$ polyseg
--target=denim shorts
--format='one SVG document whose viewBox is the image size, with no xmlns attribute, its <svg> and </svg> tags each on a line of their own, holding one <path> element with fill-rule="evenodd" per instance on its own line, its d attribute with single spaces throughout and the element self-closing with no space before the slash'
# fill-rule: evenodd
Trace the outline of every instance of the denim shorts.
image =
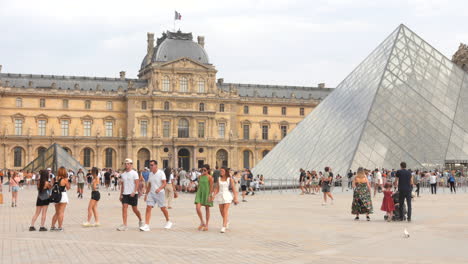
<svg viewBox="0 0 468 264">
<path fill-rule="evenodd" d="M 12 192 L 18 192 L 19 190 L 19 186 L 13 186 L 12 188 Z"/>
</svg>

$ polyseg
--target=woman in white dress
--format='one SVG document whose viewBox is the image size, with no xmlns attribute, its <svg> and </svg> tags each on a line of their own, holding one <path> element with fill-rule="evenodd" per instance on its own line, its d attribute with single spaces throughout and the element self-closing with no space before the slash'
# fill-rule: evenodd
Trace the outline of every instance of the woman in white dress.
<svg viewBox="0 0 468 264">
<path fill-rule="evenodd" d="M 228 227 L 228 214 L 230 205 L 233 201 L 237 206 L 238 202 L 238 193 L 233 179 L 231 178 L 230 173 L 228 168 L 223 167 L 220 171 L 221 175 L 214 194 L 215 200 L 219 205 L 220 212 L 223 218 L 223 226 L 219 232 L 224 233 Z M 234 194 L 234 198 L 229 189 L 230 185 Z"/>
</svg>

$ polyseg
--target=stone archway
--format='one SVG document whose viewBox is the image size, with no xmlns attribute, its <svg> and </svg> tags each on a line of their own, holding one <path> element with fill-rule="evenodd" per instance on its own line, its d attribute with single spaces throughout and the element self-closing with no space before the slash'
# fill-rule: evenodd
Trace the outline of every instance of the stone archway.
<svg viewBox="0 0 468 264">
<path fill-rule="evenodd" d="M 217 151 L 216 156 L 216 166 L 220 168 L 223 167 L 228 167 L 228 153 L 225 149 L 221 149 Z"/>
<path fill-rule="evenodd" d="M 149 150 L 145 148 L 142 148 L 138 151 L 137 156 L 137 169 L 138 171 L 142 170 L 146 167 L 150 168 L 149 167 L 149 162 L 151 158 L 150 152 Z"/>
<path fill-rule="evenodd" d="M 182 168 L 187 171 L 191 170 L 190 169 L 190 151 L 186 148 L 181 148 L 178 152 L 178 168 Z"/>
</svg>

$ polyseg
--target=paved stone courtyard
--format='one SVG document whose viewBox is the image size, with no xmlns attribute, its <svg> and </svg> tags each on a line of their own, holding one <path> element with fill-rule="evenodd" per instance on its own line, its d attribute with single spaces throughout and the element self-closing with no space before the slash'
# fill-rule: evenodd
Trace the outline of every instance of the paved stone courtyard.
<svg viewBox="0 0 468 264">
<path fill-rule="evenodd" d="M 175 206 L 170 212 L 174 225 L 172 230 L 163 230 L 164 219 L 159 209 L 153 210 L 152 231 L 145 233 L 138 231 L 136 217 L 129 211 L 130 229 L 126 232 L 114 231 L 121 222 L 121 212 L 116 191 L 109 196 L 101 190 L 102 198 L 99 205 L 102 226 L 98 228 L 82 228 L 81 224 L 85 218 L 90 191 L 85 191 L 85 199 L 79 201 L 75 195 L 70 195 L 71 201 L 65 213 L 64 232 L 28 232 L 29 224 L 34 211 L 36 191 L 32 189 L 20 191 L 18 208 L 9 207 L 11 199 L 8 187 L 4 186 L 4 204 L 0 206 L 0 263 L 111 263 L 298 263 L 468 263 L 466 244 L 468 240 L 468 193 L 452 195 L 446 193 L 434 196 L 424 193 L 422 197 L 414 200 L 413 223 L 387 223 L 383 221 L 384 213 L 378 210 L 373 214 L 371 222 L 361 221 L 355 222 L 350 214 L 351 192 L 336 193 L 335 205 L 322 206 L 318 195 L 300 195 L 296 192 L 267 192 L 248 197 L 248 202 L 231 208 L 231 229 L 225 234 L 220 234 L 221 220 L 217 207 L 212 208 L 212 219 L 209 232 L 197 232 L 198 221 L 193 204 L 194 194 L 182 194 L 175 202 Z M 380 194 L 374 201 L 374 208 L 379 210 L 382 197 Z M 47 225 L 49 229 L 53 208 L 49 207 Z M 410 232 L 410 238 L 402 238 L 405 227 Z M 139 207 L 143 214 L 145 205 L 140 198 Z M 69 194 L 73 194 L 77 191 L 74 186 Z"/>
</svg>

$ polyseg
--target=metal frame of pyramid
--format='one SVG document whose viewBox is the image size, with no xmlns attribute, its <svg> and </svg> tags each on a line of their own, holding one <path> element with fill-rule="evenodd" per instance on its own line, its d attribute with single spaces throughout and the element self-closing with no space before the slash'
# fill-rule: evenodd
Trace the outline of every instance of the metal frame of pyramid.
<svg viewBox="0 0 468 264">
<path fill-rule="evenodd" d="M 370 169 L 379 168 L 398 168 L 401 161 L 407 162 L 409 168 L 442 168 L 447 160 L 468 160 L 468 107 L 461 103 L 468 98 L 468 74 L 418 36 L 404 25 L 400 25 L 360 64 L 339 84 L 335 90 L 288 135 L 253 169 L 253 173 L 275 178 L 296 176 L 300 168 L 321 171 L 328 165 L 337 173 L 344 175 L 349 169 L 356 170 L 359 166 Z"/>
<path fill-rule="evenodd" d="M 43 169 L 51 168 L 53 173 L 57 173 L 58 169 L 63 166 L 68 170 L 70 169 L 76 172 L 81 168 L 86 174 L 87 170 L 64 149 L 58 144 L 54 143 L 45 151 L 41 153 L 38 157 L 31 162 L 25 167 L 24 166 L 23 171 L 32 171 L 36 172 Z"/>
</svg>

